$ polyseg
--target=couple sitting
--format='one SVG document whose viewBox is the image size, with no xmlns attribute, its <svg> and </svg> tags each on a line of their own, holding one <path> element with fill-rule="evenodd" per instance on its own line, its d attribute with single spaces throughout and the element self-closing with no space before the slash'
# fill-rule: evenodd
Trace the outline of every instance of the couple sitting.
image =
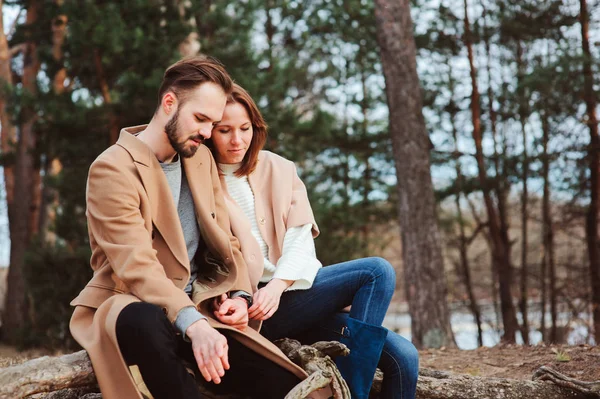
<svg viewBox="0 0 600 399">
<path fill-rule="evenodd" d="M 185 364 L 195 364 L 210 389 L 218 393 L 237 393 L 247 397 L 280 399 L 308 375 L 290 361 L 270 342 L 283 337 L 295 338 L 306 344 L 320 340 L 337 340 L 346 344 L 352 353 L 336 362 L 351 389 L 353 398 L 367 398 L 376 366 L 385 373 L 381 398 L 415 398 L 418 363 L 418 354 L 410 342 L 381 326 L 395 287 L 395 275 L 390 263 L 380 258 L 365 258 L 325 267 L 316 258 L 313 238 L 319 233 L 304 186 L 292 162 L 262 149 L 266 141 L 267 127 L 254 101 L 244 89 L 234 83 L 220 63 L 200 56 L 179 61 L 166 70 L 159 92 L 159 104 L 149 125 L 122 129 L 118 142 L 99 156 L 90 168 L 86 195 L 93 278 L 72 302 L 75 307 L 70 326 L 73 336 L 89 353 L 104 399 L 142 398 L 127 367 L 136 364 L 153 398 L 202 398 L 195 381 Z M 315 392 L 313 398 L 328 396 L 323 392 Z M 341 311 L 351 305 L 349 314 Z"/>
</svg>

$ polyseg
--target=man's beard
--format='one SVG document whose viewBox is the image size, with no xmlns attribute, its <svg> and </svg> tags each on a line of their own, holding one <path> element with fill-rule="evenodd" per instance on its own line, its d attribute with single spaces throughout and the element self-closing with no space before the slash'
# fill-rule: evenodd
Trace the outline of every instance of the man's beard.
<svg viewBox="0 0 600 399">
<path fill-rule="evenodd" d="M 180 130 L 178 124 L 179 109 L 173 116 L 165 126 L 165 131 L 167 135 L 169 141 L 172 146 L 179 155 L 184 158 L 189 158 L 193 156 L 196 152 L 200 146 L 186 146 L 189 139 L 194 139 L 203 143 L 204 139 L 201 135 L 190 136 L 182 141 L 177 141 L 180 137 Z"/>
</svg>

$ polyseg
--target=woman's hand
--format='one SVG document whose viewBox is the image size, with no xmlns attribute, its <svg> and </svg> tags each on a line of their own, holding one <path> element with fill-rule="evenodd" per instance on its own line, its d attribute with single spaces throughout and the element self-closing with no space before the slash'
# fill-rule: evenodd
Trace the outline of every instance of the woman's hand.
<svg viewBox="0 0 600 399">
<path fill-rule="evenodd" d="M 214 313 L 215 317 L 221 322 L 242 331 L 246 329 L 248 325 L 248 304 L 246 300 L 240 297 L 232 299 L 228 298 L 225 296 L 215 300 L 219 302 Z"/>
<path fill-rule="evenodd" d="M 248 310 L 250 319 L 263 320 L 269 319 L 277 311 L 282 293 L 294 282 L 290 280 L 272 279 L 267 285 L 257 291 L 253 296 L 253 305 Z"/>
</svg>

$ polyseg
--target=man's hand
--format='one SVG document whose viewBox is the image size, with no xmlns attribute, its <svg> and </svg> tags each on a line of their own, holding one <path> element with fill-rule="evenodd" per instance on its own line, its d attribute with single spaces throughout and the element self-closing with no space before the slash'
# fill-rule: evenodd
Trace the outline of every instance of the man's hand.
<svg viewBox="0 0 600 399">
<path fill-rule="evenodd" d="M 215 317 L 221 322 L 242 331 L 246 329 L 248 325 L 248 306 L 247 302 L 244 298 L 238 297 L 233 299 L 221 297 L 222 298 L 216 298 L 213 304 L 217 308 L 214 312 Z"/>
<path fill-rule="evenodd" d="M 294 282 L 289 280 L 272 279 L 267 285 L 257 291 L 253 297 L 253 305 L 248 310 L 250 319 L 263 320 L 268 319 L 277 311 L 282 293 Z"/>
<path fill-rule="evenodd" d="M 192 324 L 187 328 L 186 333 L 192 344 L 193 353 L 200 371 L 206 381 L 212 381 L 216 384 L 221 383 L 221 378 L 230 367 L 228 360 L 228 346 L 226 338 L 215 329 L 211 327 L 206 319 L 202 319 Z"/>
</svg>

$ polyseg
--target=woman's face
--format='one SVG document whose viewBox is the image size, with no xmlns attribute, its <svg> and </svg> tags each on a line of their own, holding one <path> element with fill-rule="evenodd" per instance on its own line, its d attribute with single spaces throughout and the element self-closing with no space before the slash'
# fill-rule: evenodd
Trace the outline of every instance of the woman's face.
<svg viewBox="0 0 600 399">
<path fill-rule="evenodd" d="M 238 103 L 228 103 L 225 108 L 222 119 L 213 129 L 211 138 L 215 151 L 215 158 L 218 163 L 228 164 L 241 163 L 250 146 L 253 135 L 253 130 L 249 115 L 244 106 Z"/>
</svg>

